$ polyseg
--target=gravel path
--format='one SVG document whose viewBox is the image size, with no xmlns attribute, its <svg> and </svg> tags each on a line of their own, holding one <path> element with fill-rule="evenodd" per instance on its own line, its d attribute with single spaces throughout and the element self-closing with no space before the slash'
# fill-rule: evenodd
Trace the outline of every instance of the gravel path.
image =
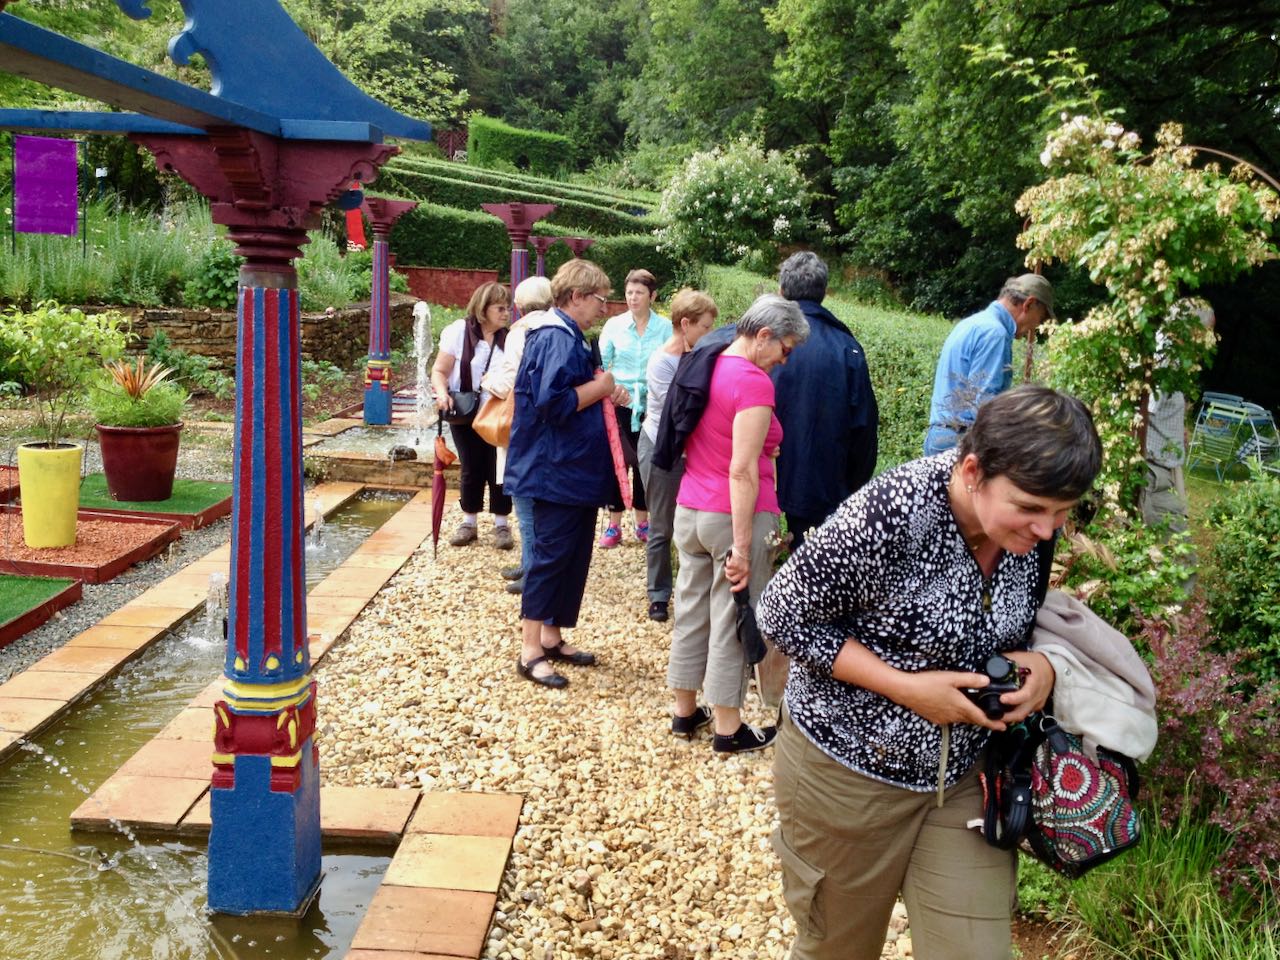
<svg viewBox="0 0 1280 960">
<path fill-rule="evenodd" d="M 691 743 L 671 737 L 665 674 L 671 626 L 647 620 L 643 552 L 633 540 L 617 550 L 595 552 L 580 624 L 567 638 L 601 657 L 597 668 L 563 668 L 572 681 L 566 691 L 548 691 L 516 676 L 518 599 L 503 592 L 496 571 L 511 556 L 492 549 L 490 528 L 482 521 L 480 541 L 466 548 L 441 547 L 438 562 L 421 550 L 380 594 L 319 668 L 321 773 L 326 783 L 522 793 L 527 800 L 499 896 L 497 918 L 483 956 L 492 960 L 548 960 L 552 958 L 783 958 L 795 929 L 782 900 L 777 863 L 767 840 L 773 825 L 771 751 L 726 758 L 713 755 L 708 734 Z M 885 956 L 909 956 L 909 939 L 895 935 Z M 744 713 L 750 722 L 766 720 L 753 694 Z"/>
</svg>

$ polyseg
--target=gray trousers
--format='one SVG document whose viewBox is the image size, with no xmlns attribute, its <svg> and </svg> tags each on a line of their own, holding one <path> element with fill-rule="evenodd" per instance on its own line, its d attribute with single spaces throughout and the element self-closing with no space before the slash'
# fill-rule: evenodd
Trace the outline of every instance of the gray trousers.
<svg viewBox="0 0 1280 960">
<path fill-rule="evenodd" d="M 728 514 L 694 510 L 678 505 L 675 512 L 674 535 L 680 562 L 676 585 L 675 616 L 668 671 L 668 686 L 675 690 L 703 690 L 706 701 L 713 706 L 741 708 L 750 674 L 737 636 L 735 602 L 724 572 L 724 560 L 733 543 L 732 520 Z M 778 516 L 764 512 L 755 514 L 753 521 L 749 588 L 752 607 L 772 575 L 770 550 L 765 543 L 767 535 L 778 530 Z"/>
<path fill-rule="evenodd" d="M 673 581 L 671 547 L 676 499 L 684 469 L 683 456 L 671 472 L 652 465 L 654 444 L 642 429 L 639 438 L 637 452 L 639 467 L 649 509 L 649 537 L 646 549 L 647 591 L 649 600 L 667 602 L 671 599 Z"/>
</svg>

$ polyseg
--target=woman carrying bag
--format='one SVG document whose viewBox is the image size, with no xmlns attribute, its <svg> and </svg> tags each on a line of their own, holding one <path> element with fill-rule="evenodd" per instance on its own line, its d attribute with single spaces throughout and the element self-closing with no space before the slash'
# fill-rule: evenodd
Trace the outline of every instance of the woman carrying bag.
<svg viewBox="0 0 1280 960">
<path fill-rule="evenodd" d="M 495 523 L 495 547 L 508 551 L 515 545 L 508 524 L 512 503 L 503 490 L 496 472 L 497 450 L 475 433 L 470 424 L 475 413 L 488 398 L 488 392 L 481 387 L 482 379 L 490 366 L 501 363 L 510 313 L 508 292 L 503 285 L 492 282 L 481 285 L 471 296 L 465 316 L 446 327 L 441 335 L 440 349 L 432 371 L 432 383 L 437 407 L 442 418 L 449 424 L 461 467 L 460 499 L 464 517 L 449 541 L 452 546 L 464 546 L 477 540 L 477 514 L 483 509 L 485 488 L 489 489 L 489 504 Z"/>
</svg>

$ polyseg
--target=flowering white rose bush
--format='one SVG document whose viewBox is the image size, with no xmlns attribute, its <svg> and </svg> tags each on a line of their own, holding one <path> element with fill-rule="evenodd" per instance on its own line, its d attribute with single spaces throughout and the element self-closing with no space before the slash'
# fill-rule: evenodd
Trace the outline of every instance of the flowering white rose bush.
<svg viewBox="0 0 1280 960">
<path fill-rule="evenodd" d="M 735 263 L 752 254 L 773 254 L 779 244 L 791 241 L 810 226 L 808 214 L 811 196 L 808 183 L 791 158 L 777 151 L 767 151 L 744 139 L 693 155 L 671 181 L 663 195 L 659 212 L 667 225 L 655 231 L 661 246 L 674 254 L 708 263 Z"/>
</svg>

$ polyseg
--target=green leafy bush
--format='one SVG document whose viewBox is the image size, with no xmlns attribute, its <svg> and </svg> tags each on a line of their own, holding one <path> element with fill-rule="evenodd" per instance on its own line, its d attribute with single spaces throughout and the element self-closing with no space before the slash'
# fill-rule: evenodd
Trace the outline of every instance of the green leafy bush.
<svg viewBox="0 0 1280 960">
<path fill-rule="evenodd" d="M 341 308 L 357 300 L 359 284 L 355 262 L 344 256 L 333 240 L 326 236 L 316 235 L 304 249 L 305 256 L 296 261 L 300 304 L 303 311 L 321 311 L 328 307 Z"/>
<path fill-rule="evenodd" d="M 497 119 L 475 114 L 468 120 L 468 161 L 481 166 L 493 166 L 508 164 L 517 169 L 546 174 L 556 174 L 572 166 L 574 156 L 572 144 L 566 137 L 541 131 L 517 128 Z"/>
<path fill-rule="evenodd" d="M 1280 680 L 1280 480 L 1266 479 L 1239 485 L 1211 505 L 1207 519 L 1215 534 L 1214 545 L 1205 565 L 1202 581 L 1212 620 L 1218 632 L 1221 649 L 1241 652 L 1250 668 L 1265 680 Z"/>
<path fill-rule="evenodd" d="M 9 358 L 9 364 L 32 393 L 41 440 L 52 447 L 63 441 L 65 416 L 79 400 L 84 390 L 97 374 L 103 362 L 116 359 L 122 354 L 127 341 L 127 319 L 115 311 L 88 316 L 80 309 L 64 307 L 46 300 L 27 313 L 15 307 L 0 315 L 0 355 Z"/>
<path fill-rule="evenodd" d="M 156 330 L 147 345 L 146 354 L 153 363 L 170 368 L 176 378 L 185 382 L 192 390 L 209 394 L 218 399 L 227 399 L 233 394 L 234 380 L 219 370 L 211 359 L 201 355 L 189 353 L 172 345 L 164 330 Z"/>
<path fill-rule="evenodd" d="M 228 241 L 219 241 L 209 248 L 196 264 L 193 275 L 188 278 L 183 288 L 183 300 L 187 306 L 226 310 L 234 309 L 237 305 L 239 274 L 243 259 L 235 254 L 232 244 Z"/>
<path fill-rule="evenodd" d="M 778 151 L 766 151 L 744 139 L 691 157 L 665 190 L 658 215 L 666 224 L 657 231 L 661 244 L 673 254 L 719 264 L 736 263 L 755 251 L 773 258 L 780 244 L 792 240 L 809 229 L 810 190 L 806 180 L 792 160 Z"/>
<path fill-rule="evenodd" d="M 349 381 L 351 376 L 330 361 L 304 359 L 301 363 L 302 384 L 300 388 L 305 399 L 312 401 L 318 399 L 325 391 L 343 388 Z"/>
</svg>

